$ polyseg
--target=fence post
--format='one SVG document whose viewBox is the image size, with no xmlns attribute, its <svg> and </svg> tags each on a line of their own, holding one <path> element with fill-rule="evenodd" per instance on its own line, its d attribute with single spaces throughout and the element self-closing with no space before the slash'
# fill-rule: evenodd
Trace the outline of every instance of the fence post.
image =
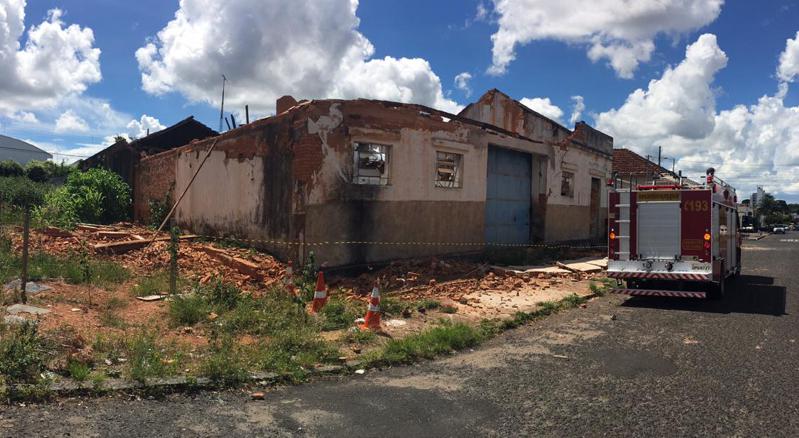
<svg viewBox="0 0 799 438">
<path fill-rule="evenodd" d="M 179 245 L 179 229 L 173 226 L 170 230 L 170 244 L 169 248 L 170 256 L 170 283 L 169 285 L 170 289 L 169 294 L 173 295 L 177 294 L 178 259 Z"/>
<path fill-rule="evenodd" d="M 23 234 L 22 262 L 21 283 L 20 292 L 21 290 L 21 300 L 23 304 L 27 304 L 27 297 L 26 290 L 28 278 L 29 241 L 30 219 L 30 206 L 26 204 L 24 211 Z"/>
</svg>

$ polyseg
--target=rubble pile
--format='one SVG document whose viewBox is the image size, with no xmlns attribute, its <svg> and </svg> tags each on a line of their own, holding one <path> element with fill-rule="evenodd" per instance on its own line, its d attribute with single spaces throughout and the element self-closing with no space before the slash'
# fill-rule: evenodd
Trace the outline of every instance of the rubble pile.
<svg viewBox="0 0 799 438">
<path fill-rule="evenodd" d="M 133 272 L 141 274 L 150 274 L 169 267 L 169 234 L 164 232 L 156 234 L 152 229 L 129 223 L 119 223 L 106 226 L 80 224 L 72 232 L 50 227 L 31 230 L 30 247 L 31 252 L 43 251 L 55 255 L 72 255 L 85 251 L 118 262 Z M 256 282 L 268 287 L 281 281 L 285 273 L 284 265 L 269 255 L 242 248 L 221 247 L 199 240 L 196 235 L 181 236 L 179 247 L 179 265 L 182 276 L 205 282 L 216 276 L 241 286 L 247 283 Z M 22 230 L 13 234 L 13 245 L 18 252 L 22 246 Z"/>
</svg>

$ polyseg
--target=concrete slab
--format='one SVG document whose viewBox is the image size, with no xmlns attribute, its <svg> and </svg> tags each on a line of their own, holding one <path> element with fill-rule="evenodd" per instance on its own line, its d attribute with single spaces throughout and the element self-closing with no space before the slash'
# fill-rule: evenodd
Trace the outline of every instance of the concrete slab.
<svg viewBox="0 0 799 438">
<path fill-rule="evenodd" d="M 544 267 L 528 269 L 522 272 L 529 273 L 548 273 L 552 274 L 555 273 L 559 274 L 564 273 L 570 273 L 570 271 L 556 266 L 550 266 L 548 267 Z"/>
<path fill-rule="evenodd" d="M 563 261 L 564 265 L 565 264 L 588 263 L 603 268 L 607 268 L 608 261 L 607 257 L 602 258 L 590 257 L 584 257 L 582 258 L 576 259 Z"/>
<path fill-rule="evenodd" d="M 50 286 L 37 284 L 37 283 L 28 281 L 26 284 L 26 293 L 30 293 L 33 294 L 53 289 Z M 22 283 L 20 279 L 16 279 L 4 285 L 5 290 L 12 290 L 21 289 L 21 285 Z"/>
<path fill-rule="evenodd" d="M 536 273 L 544 273 L 555 274 L 568 273 L 571 271 L 555 266 L 509 266 L 507 267 L 491 266 L 491 269 L 501 272 L 506 272 L 515 274 Z"/>
<path fill-rule="evenodd" d="M 137 297 L 138 300 L 148 302 L 157 301 L 165 299 L 168 295 L 147 295 L 149 296 L 145 296 Z"/>
<path fill-rule="evenodd" d="M 30 321 L 20 316 L 14 315 L 6 315 L 3 319 L 4 323 L 10 325 L 21 325 L 27 322 L 29 322 Z"/>
<path fill-rule="evenodd" d="M 588 263 L 569 263 L 564 265 L 571 269 L 573 269 L 585 273 L 601 272 L 602 268 L 596 265 Z"/>
<path fill-rule="evenodd" d="M 33 306 L 22 304 L 15 304 L 8 307 L 6 310 L 9 314 L 14 315 L 21 313 L 28 313 L 36 315 L 42 315 L 50 313 L 50 310 Z"/>
</svg>

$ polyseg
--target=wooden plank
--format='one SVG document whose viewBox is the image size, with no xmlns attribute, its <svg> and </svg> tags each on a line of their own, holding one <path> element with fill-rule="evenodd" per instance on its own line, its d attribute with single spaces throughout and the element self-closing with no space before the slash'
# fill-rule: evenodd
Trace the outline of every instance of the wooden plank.
<svg viewBox="0 0 799 438">
<path fill-rule="evenodd" d="M 147 246 L 151 241 L 145 240 L 126 240 L 124 241 L 113 242 L 94 245 L 94 249 L 96 253 L 118 255 Z M 200 236 L 194 235 L 186 235 L 180 237 L 180 240 L 191 240 Z M 171 237 L 161 237 L 152 240 L 152 242 L 165 241 L 169 241 Z"/>
</svg>

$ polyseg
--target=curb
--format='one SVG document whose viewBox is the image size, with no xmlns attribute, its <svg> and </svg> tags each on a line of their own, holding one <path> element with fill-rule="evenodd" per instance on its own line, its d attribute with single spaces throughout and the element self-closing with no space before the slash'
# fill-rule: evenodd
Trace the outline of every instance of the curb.
<svg viewBox="0 0 799 438">
<path fill-rule="evenodd" d="M 87 381 L 78 381 L 68 378 L 62 378 L 58 381 L 50 384 L 46 391 L 58 396 L 82 395 L 93 393 L 100 393 L 134 391 L 160 390 L 166 392 L 189 389 L 210 389 L 225 386 L 219 382 L 206 377 L 175 376 L 166 378 L 148 379 L 144 382 L 132 381 L 117 378 L 104 380 L 100 385 Z M 361 363 L 357 361 L 350 361 L 343 365 L 326 365 L 311 369 L 307 371 L 309 377 L 318 376 L 347 374 L 352 370 L 360 367 Z M 290 375 L 266 372 L 250 373 L 241 383 L 245 384 L 254 382 L 261 386 L 272 386 L 290 379 Z M 17 389 L 29 389 L 36 388 L 36 385 L 17 385 Z"/>
</svg>

